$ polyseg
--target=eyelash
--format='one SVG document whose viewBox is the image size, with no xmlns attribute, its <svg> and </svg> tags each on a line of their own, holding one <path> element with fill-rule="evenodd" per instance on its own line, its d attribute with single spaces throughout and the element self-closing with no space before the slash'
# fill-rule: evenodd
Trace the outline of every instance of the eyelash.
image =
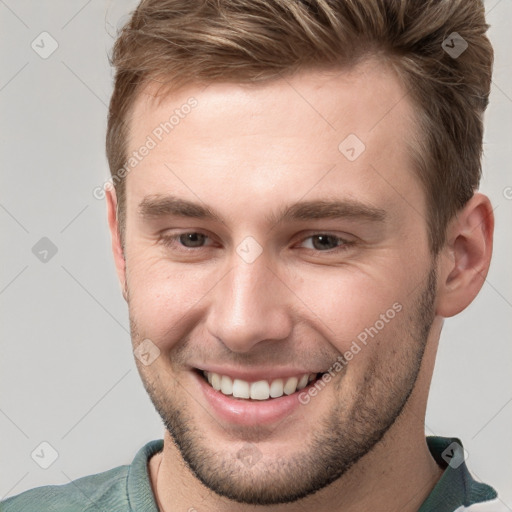
<svg viewBox="0 0 512 512">
<path fill-rule="evenodd" d="M 345 251 L 350 247 L 354 245 L 354 241 L 347 240 L 341 237 L 325 232 L 316 232 L 318 233 L 311 234 L 301 239 L 299 243 L 303 243 L 307 240 L 320 236 L 327 236 L 335 239 L 340 244 L 335 247 L 330 249 L 322 250 L 307 248 L 305 249 L 317 253 L 325 253 L 330 254 Z M 179 243 L 179 238 L 184 235 L 191 234 L 197 234 L 205 236 L 207 239 L 212 240 L 209 236 L 199 231 L 186 231 L 173 235 L 160 237 L 165 247 L 174 248 L 178 245 L 180 251 L 188 252 L 206 249 L 211 246 L 187 247 Z"/>
</svg>

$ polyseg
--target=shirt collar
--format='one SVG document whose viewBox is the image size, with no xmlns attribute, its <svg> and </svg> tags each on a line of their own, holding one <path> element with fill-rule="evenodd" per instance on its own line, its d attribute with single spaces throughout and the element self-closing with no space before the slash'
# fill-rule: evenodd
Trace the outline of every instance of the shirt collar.
<svg viewBox="0 0 512 512">
<path fill-rule="evenodd" d="M 493 499 L 497 497 L 497 493 L 492 487 L 474 480 L 465 463 L 466 454 L 461 441 L 457 438 L 448 438 L 433 436 L 427 436 L 427 444 L 432 455 L 439 466 L 443 468 L 444 472 L 432 491 L 417 512 L 452 512 L 462 506 L 469 506 L 476 503 Z"/>
</svg>

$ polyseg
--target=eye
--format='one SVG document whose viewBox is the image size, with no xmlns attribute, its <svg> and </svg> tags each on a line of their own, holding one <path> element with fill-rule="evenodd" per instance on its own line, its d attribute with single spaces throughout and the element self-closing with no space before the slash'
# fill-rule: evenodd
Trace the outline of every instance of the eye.
<svg viewBox="0 0 512 512">
<path fill-rule="evenodd" d="M 183 246 L 191 248 L 197 247 L 201 247 L 208 238 L 207 236 L 201 233 L 195 232 L 188 233 L 184 233 L 178 236 L 179 241 Z"/>
<path fill-rule="evenodd" d="M 166 246 L 177 250 L 181 249 L 185 250 L 187 249 L 202 248 L 206 246 L 212 245 L 212 240 L 205 234 L 198 232 L 183 232 L 178 234 L 162 236 L 162 241 Z"/>
<path fill-rule="evenodd" d="M 329 234 L 320 233 L 308 237 L 303 240 L 302 245 L 304 248 L 311 249 L 318 251 L 326 251 L 338 248 L 343 249 L 351 243 L 337 236 Z"/>
</svg>

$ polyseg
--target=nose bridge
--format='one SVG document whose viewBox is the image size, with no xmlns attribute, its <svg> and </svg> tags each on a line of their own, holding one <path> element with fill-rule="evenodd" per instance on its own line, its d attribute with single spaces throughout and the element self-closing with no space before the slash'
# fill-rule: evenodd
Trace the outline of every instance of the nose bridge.
<svg viewBox="0 0 512 512">
<path fill-rule="evenodd" d="M 283 284 L 269 267 L 266 258 L 260 257 L 250 263 L 235 256 L 239 260 L 234 262 L 234 266 L 215 289 L 215 296 L 209 313 L 207 325 L 210 333 L 222 341 L 230 350 L 238 352 L 247 352 L 260 341 L 277 340 L 283 339 L 289 336 L 291 329 L 291 321 L 287 307 L 286 288 Z"/>
</svg>

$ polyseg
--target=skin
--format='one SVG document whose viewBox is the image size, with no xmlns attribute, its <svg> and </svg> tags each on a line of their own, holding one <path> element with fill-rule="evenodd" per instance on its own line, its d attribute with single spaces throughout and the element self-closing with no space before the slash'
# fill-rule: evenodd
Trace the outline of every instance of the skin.
<svg viewBox="0 0 512 512">
<path fill-rule="evenodd" d="M 143 383 L 165 424 L 164 449 L 149 461 L 150 478 L 161 510 L 326 510 L 417 510 L 442 474 L 425 443 L 424 422 L 427 398 L 443 319 L 461 312 L 475 298 L 487 274 L 492 250 L 493 213 L 488 199 L 478 192 L 448 225 L 446 244 L 435 259 L 428 247 L 425 195 L 412 167 L 404 140 L 415 133 L 414 109 L 396 77 L 382 65 L 370 60 L 353 69 L 332 72 L 306 71 L 289 78 L 255 86 L 229 84 L 193 85 L 158 99 L 152 85 L 138 96 L 132 116 L 129 151 L 137 149 L 159 124 L 193 95 L 199 103 L 126 177 L 127 218 L 123 251 L 117 222 L 115 192 L 107 193 L 113 252 L 122 289 L 128 301 L 134 347 L 148 338 L 160 348 L 160 356 L 147 367 L 136 361 Z M 397 302 L 403 307 L 317 396 L 275 426 L 239 427 L 218 419 L 201 394 L 191 368 L 210 363 L 240 368 L 281 367 L 328 369 L 359 335 Z M 384 221 L 347 217 L 276 221 L 270 218 L 297 201 L 355 201 L 383 212 Z M 144 199 L 169 195 L 194 202 L 216 211 L 219 221 L 170 215 L 144 216 L 140 206 Z M 337 147 L 352 132 L 366 144 L 366 150 L 351 163 Z M 242 260 L 235 249 L 249 235 L 261 245 L 263 253 L 251 264 Z M 207 235 L 204 247 L 186 248 L 170 236 L 196 231 Z M 314 244 L 311 236 L 326 233 L 347 241 L 327 251 Z M 260 455 L 258 462 L 249 467 L 241 463 L 236 453 L 248 443 Z"/>
</svg>

